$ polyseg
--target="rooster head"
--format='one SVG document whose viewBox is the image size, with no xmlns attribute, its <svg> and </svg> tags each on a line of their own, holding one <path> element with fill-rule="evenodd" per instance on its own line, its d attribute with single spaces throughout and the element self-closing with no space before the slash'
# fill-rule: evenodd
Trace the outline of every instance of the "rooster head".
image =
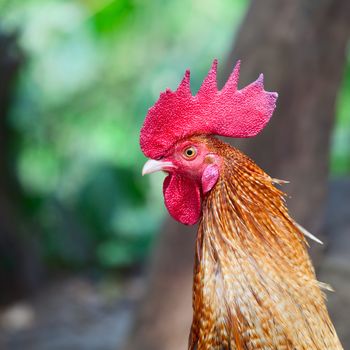
<svg viewBox="0 0 350 350">
<path fill-rule="evenodd" d="M 264 91 L 262 75 L 254 82 L 240 90 L 237 88 L 239 73 L 240 62 L 238 62 L 224 87 L 219 91 L 217 87 L 217 60 L 215 60 L 207 76 L 204 80 L 197 94 L 193 96 L 190 89 L 190 72 L 186 71 L 185 76 L 176 91 L 167 90 L 161 94 L 154 106 L 150 108 L 144 122 L 140 136 L 140 143 L 143 153 L 150 158 L 143 167 L 143 175 L 157 171 L 165 171 L 169 175 L 164 179 L 163 189 L 165 204 L 172 217 L 181 223 L 191 225 L 197 223 L 201 215 L 201 206 L 203 198 L 215 185 L 220 175 L 220 168 L 222 161 L 222 154 L 216 151 L 211 135 L 216 135 L 232 137 L 252 137 L 259 133 L 265 126 L 271 117 L 274 110 L 277 97 L 277 93 Z"/>
</svg>

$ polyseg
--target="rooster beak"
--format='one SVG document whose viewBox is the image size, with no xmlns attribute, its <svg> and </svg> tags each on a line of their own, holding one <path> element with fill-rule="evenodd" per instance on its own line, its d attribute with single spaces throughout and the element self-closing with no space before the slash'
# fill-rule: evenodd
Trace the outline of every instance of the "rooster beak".
<svg viewBox="0 0 350 350">
<path fill-rule="evenodd" d="M 168 161 L 164 161 L 158 160 L 149 159 L 144 165 L 142 171 L 142 175 L 153 173 L 159 171 L 168 171 L 175 168 L 175 166 L 172 162 Z"/>
</svg>

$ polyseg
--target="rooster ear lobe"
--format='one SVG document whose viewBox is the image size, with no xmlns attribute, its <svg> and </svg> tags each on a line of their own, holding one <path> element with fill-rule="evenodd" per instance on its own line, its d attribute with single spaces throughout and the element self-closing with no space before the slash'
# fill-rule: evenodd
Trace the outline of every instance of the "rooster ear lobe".
<svg viewBox="0 0 350 350">
<path fill-rule="evenodd" d="M 209 164 L 205 169 L 202 175 L 201 181 L 202 183 L 202 190 L 203 194 L 205 194 L 211 190 L 217 182 L 220 174 L 219 172 L 219 168 L 217 164 Z"/>
</svg>

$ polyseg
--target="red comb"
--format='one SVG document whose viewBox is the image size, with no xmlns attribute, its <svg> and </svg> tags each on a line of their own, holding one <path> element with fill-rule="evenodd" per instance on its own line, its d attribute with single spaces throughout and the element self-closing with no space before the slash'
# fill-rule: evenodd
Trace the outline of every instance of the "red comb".
<svg viewBox="0 0 350 350">
<path fill-rule="evenodd" d="M 143 152 L 148 158 L 158 159 L 165 155 L 174 143 L 185 137 L 196 134 L 210 134 L 241 138 L 255 136 L 263 129 L 269 120 L 275 108 L 277 93 L 273 92 L 265 92 L 263 84 L 263 75 L 261 74 L 257 80 L 241 90 L 237 89 L 239 74 L 240 62 L 239 60 L 224 87 L 219 91 L 217 87 L 217 60 L 215 59 L 207 76 L 204 80 L 197 94 L 193 96 L 190 89 L 190 71 L 187 70 L 182 81 L 175 92 L 168 89 L 160 94 L 158 101 L 149 110 L 141 130 L 140 143 Z"/>
</svg>

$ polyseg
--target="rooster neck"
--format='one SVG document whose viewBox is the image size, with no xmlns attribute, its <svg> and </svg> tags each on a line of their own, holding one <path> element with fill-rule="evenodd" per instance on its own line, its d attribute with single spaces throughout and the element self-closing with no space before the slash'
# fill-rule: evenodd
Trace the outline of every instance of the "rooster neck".
<svg viewBox="0 0 350 350">
<path fill-rule="evenodd" d="M 225 145 L 219 151 L 227 147 L 219 181 L 214 188 L 205 199 L 203 205 L 203 217 L 198 230 L 193 293 L 193 303 L 194 313 L 190 339 L 190 349 L 248 349 L 307 349 L 311 350 L 342 349 L 325 307 L 323 298 L 306 250 L 304 237 L 294 222 L 289 216 L 284 203 L 284 194 L 273 186 L 273 180 L 249 159 L 237 150 Z"/>
</svg>

